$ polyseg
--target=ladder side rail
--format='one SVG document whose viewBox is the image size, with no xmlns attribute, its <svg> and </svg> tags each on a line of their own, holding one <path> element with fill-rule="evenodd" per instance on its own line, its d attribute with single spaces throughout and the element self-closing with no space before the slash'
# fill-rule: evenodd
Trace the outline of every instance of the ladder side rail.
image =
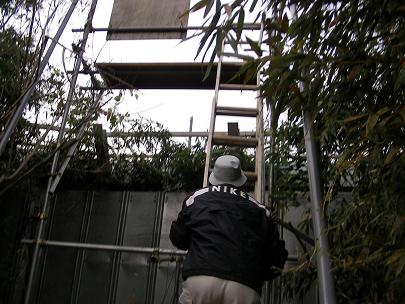
<svg viewBox="0 0 405 304">
<path fill-rule="evenodd" d="M 222 52 L 223 53 L 225 39 L 223 39 L 221 45 L 221 49 L 218 62 L 217 69 L 215 88 L 215 92 L 214 97 L 212 103 L 210 121 L 210 125 L 208 135 L 205 165 L 204 173 L 203 186 L 204 187 L 208 186 L 208 179 L 211 160 L 211 157 L 213 145 L 212 143 L 213 139 L 213 135 L 215 127 L 216 108 L 218 101 L 220 83 L 221 75 L 221 70 L 223 58 Z"/>
<path fill-rule="evenodd" d="M 265 203 L 265 177 L 264 144 L 263 116 L 263 99 L 259 89 L 261 81 L 261 72 L 259 69 L 256 76 L 257 88 L 257 95 L 256 99 L 257 103 L 257 111 L 258 111 L 256 119 L 256 135 L 258 142 L 256 150 L 255 163 L 255 169 L 257 176 L 255 183 L 255 198 L 260 202 Z M 261 25 L 258 44 L 261 45 L 263 38 L 264 26 L 263 19 Z"/>
</svg>

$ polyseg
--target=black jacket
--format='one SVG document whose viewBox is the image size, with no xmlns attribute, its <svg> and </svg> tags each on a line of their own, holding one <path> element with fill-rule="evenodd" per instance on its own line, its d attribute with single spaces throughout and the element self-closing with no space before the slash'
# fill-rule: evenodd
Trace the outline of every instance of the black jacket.
<svg viewBox="0 0 405 304">
<path fill-rule="evenodd" d="M 171 241 L 178 249 L 189 250 L 183 264 L 183 278 L 196 275 L 207 275 L 238 282 L 253 288 L 260 294 L 263 281 L 274 279 L 280 272 L 275 269 L 283 267 L 288 254 L 286 250 L 284 241 L 280 240 L 275 224 L 271 221 L 269 211 L 254 199 L 239 189 L 229 185 L 207 187 L 196 191 L 184 200 L 182 209 L 179 214 L 177 220 L 172 223 L 170 234 Z"/>
</svg>

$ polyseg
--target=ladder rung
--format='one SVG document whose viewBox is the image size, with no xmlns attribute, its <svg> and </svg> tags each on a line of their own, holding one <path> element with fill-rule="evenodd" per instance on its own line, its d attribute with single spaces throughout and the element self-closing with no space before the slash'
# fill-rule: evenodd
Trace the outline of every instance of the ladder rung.
<svg viewBox="0 0 405 304">
<path fill-rule="evenodd" d="M 244 171 L 244 173 L 247 178 L 247 180 L 252 182 L 256 181 L 257 177 L 257 176 L 256 172 L 246 171 Z"/>
<path fill-rule="evenodd" d="M 246 40 L 241 40 L 239 41 L 238 41 L 237 45 L 242 45 L 246 44 L 244 45 L 249 45 L 249 42 Z M 228 45 L 231 45 L 232 44 L 228 38 L 226 41 L 225 39 L 225 43 Z"/>
<path fill-rule="evenodd" d="M 235 84 L 220 84 L 219 87 L 220 89 L 233 90 L 257 90 L 257 85 L 253 85 Z"/>
<path fill-rule="evenodd" d="M 218 115 L 231 116 L 237 116 L 252 117 L 256 117 L 258 112 L 256 108 L 249 108 L 235 107 L 231 107 L 217 106 L 216 109 L 216 114 Z"/>
<path fill-rule="evenodd" d="M 251 61 L 254 60 L 254 57 L 247 55 L 237 53 L 233 53 L 223 52 L 222 55 L 226 57 L 230 57 L 237 58 L 243 60 Z"/>
<path fill-rule="evenodd" d="M 212 139 L 213 140 L 213 144 L 220 145 L 234 146 L 249 147 L 256 147 L 258 143 L 258 142 L 257 138 L 250 138 L 238 136 L 218 135 L 214 135 Z"/>
</svg>

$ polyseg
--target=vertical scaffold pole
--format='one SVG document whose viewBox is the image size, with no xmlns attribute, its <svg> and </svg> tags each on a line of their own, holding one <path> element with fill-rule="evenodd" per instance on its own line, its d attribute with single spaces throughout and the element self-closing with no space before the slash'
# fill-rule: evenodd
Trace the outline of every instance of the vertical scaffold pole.
<svg viewBox="0 0 405 304">
<path fill-rule="evenodd" d="M 57 32 L 45 54 L 39 65 L 37 75 L 37 79 L 33 81 L 30 85 L 28 89 L 22 97 L 20 102 L 9 123 L 6 127 L 1 137 L 0 142 L 0 157 L 4 151 L 8 141 L 15 129 L 17 124 L 20 119 L 25 108 L 31 96 L 34 91 L 35 87 L 39 80 L 57 44 L 59 39 L 63 32 L 79 0 L 73 0 Z"/>
<path fill-rule="evenodd" d="M 82 40 L 75 61 L 74 69 L 66 102 L 57 140 L 57 147 L 59 147 L 63 139 L 65 129 L 70 107 L 72 101 L 81 64 L 88 37 L 92 29 L 92 22 L 97 3 L 97 0 L 93 0 L 87 18 Z M 43 205 L 42 205 L 39 223 L 31 264 L 28 280 L 24 303 L 29 304 L 30 302 L 33 281 L 37 266 L 37 262 L 40 248 L 40 244 L 45 224 L 45 220 L 48 210 L 48 206 L 51 187 L 57 167 L 59 156 L 59 149 L 54 156 L 51 168 Z"/>
<path fill-rule="evenodd" d="M 335 304 L 335 293 L 333 277 L 331 271 L 329 253 L 329 244 L 325 229 L 326 226 L 322 210 L 322 192 L 319 169 L 319 163 L 313 131 L 313 120 L 311 114 L 308 110 L 304 110 L 303 115 L 305 145 L 306 149 L 309 183 L 312 214 L 313 226 L 316 242 L 318 248 L 317 257 L 317 264 L 320 304 Z"/>
<path fill-rule="evenodd" d="M 193 116 L 191 116 L 190 119 L 189 128 L 189 132 L 191 133 L 193 129 Z M 191 142 L 192 138 L 193 137 L 189 136 L 188 141 L 188 148 L 191 149 Z"/>
</svg>

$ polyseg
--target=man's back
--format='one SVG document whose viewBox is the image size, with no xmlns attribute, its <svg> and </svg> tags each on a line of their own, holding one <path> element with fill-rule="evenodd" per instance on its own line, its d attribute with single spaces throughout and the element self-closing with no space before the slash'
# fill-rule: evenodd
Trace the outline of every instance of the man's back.
<svg viewBox="0 0 405 304">
<path fill-rule="evenodd" d="M 284 247 L 284 241 L 279 240 L 279 236 L 275 226 L 270 219 L 270 213 L 266 208 L 239 188 L 245 184 L 247 179 L 241 168 L 240 160 L 236 157 L 231 155 L 222 155 L 216 160 L 213 170 L 208 179 L 212 186 L 197 190 L 193 194 L 186 198 L 177 219 L 172 224 L 170 232 L 170 239 L 175 246 L 188 252 L 183 264 L 182 274 L 184 279 L 182 293 L 179 299 L 181 304 L 255 304 L 259 303 L 262 284 L 265 280 L 270 280 L 280 273 L 273 270 L 272 265 L 282 269 L 288 254 Z"/>
<path fill-rule="evenodd" d="M 170 237 L 174 245 L 180 248 L 189 250 L 183 265 L 183 276 L 188 277 L 196 275 L 208 275 L 245 284 L 260 293 L 262 283 L 266 278 L 267 273 L 270 269 L 269 258 L 265 253 L 269 253 L 271 236 L 277 231 L 269 231 L 275 227 L 269 224 L 268 211 L 254 199 L 239 189 L 231 185 L 217 185 L 198 190 L 185 200 L 178 220 L 173 224 Z M 187 237 L 182 233 L 175 233 L 180 230 L 187 231 Z"/>
</svg>

